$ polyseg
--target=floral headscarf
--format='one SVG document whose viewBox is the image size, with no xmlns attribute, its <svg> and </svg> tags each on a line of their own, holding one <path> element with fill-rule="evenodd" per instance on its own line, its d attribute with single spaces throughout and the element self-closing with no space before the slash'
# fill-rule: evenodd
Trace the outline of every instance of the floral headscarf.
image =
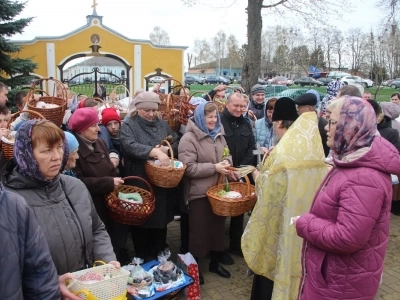
<svg viewBox="0 0 400 300">
<path fill-rule="evenodd" d="M 33 154 L 32 137 L 32 129 L 39 120 L 29 120 L 24 123 L 19 129 L 16 136 L 14 147 L 14 152 L 13 159 L 17 166 L 17 171 L 26 178 L 36 181 L 41 183 L 48 184 L 53 181 L 45 179 L 39 168 L 38 164 Z M 64 152 L 60 172 L 63 171 L 68 160 L 69 153 L 68 149 L 68 145 L 66 139 L 64 139 L 64 147 L 63 145 Z"/>
<path fill-rule="evenodd" d="M 346 96 L 343 103 L 338 121 L 336 126 L 336 130 L 334 138 L 334 146 L 332 149 L 336 157 L 340 159 L 356 151 L 361 148 L 370 147 L 377 130 L 376 117 L 374 110 L 370 104 L 367 101 L 357 97 Z"/>
</svg>

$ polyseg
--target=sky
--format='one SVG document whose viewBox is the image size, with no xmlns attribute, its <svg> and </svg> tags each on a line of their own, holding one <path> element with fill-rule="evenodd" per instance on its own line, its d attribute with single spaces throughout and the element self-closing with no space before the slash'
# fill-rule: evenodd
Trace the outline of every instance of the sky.
<svg viewBox="0 0 400 300">
<path fill-rule="evenodd" d="M 98 14 L 103 16 L 103 24 L 132 39 L 149 39 L 149 34 L 155 26 L 159 26 L 169 34 L 171 45 L 188 46 L 190 51 L 194 44 L 194 39 L 212 39 L 220 29 L 224 30 L 228 34 L 234 34 L 241 44 L 246 43 L 246 35 L 247 15 L 245 11 L 247 0 L 198 0 L 196 5 L 191 7 L 183 4 L 182 0 L 95 0 L 98 4 L 96 9 Z M 30 40 L 37 36 L 57 36 L 66 34 L 86 24 L 86 16 L 92 13 L 93 0 L 28 0 L 25 10 L 21 13 L 20 17 L 36 17 L 26 29 L 23 34 L 13 36 L 11 40 Z M 340 20 L 330 19 L 329 24 L 337 27 L 343 31 L 353 27 L 361 27 L 367 32 L 373 27 L 378 26 L 384 14 L 377 9 L 376 4 L 377 0 L 352 0 L 353 5 L 357 5 L 357 9 L 350 12 L 348 8 L 343 8 L 343 15 Z M 300 27 L 303 31 L 307 29 L 307 24 L 299 25 L 297 16 L 288 16 L 281 18 L 263 13 L 263 28 L 276 25 Z M 313 19 L 310 15 L 310 24 Z M 330 14 L 326 14 L 327 19 Z"/>
</svg>

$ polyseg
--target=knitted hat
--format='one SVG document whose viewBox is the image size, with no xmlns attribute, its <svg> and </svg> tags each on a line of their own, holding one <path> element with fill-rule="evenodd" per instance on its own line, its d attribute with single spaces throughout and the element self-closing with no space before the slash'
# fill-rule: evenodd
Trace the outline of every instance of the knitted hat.
<svg viewBox="0 0 400 300">
<path fill-rule="evenodd" d="M 119 122 L 119 124 L 121 124 L 121 120 L 115 108 L 104 108 L 102 112 L 102 121 L 101 121 L 104 126 L 106 126 L 110 121 L 114 121 L 114 120 Z"/>
<path fill-rule="evenodd" d="M 158 94 L 153 92 L 149 92 L 148 91 L 140 93 L 135 97 L 134 102 L 136 109 L 158 109 L 160 103 L 160 99 Z"/>
<path fill-rule="evenodd" d="M 272 116 L 272 121 L 285 120 L 290 121 L 294 121 L 297 119 L 298 115 L 294 101 L 291 98 L 287 97 L 282 97 L 277 100 L 275 104 L 274 109 Z"/>
<path fill-rule="evenodd" d="M 79 146 L 79 144 L 77 140 L 74 135 L 69 132 L 65 131 L 64 133 L 67 141 L 68 143 L 69 153 L 71 153 L 77 150 Z"/>
<path fill-rule="evenodd" d="M 265 89 L 262 85 L 258 84 L 254 85 L 251 89 L 251 94 L 264 93 L 265 95 Z"/>
<path fill-rule="evenodd" d="M 91 126 L 98 123 L 99 121 L 98 113 L 97 112 L 94 108 L 90 107 L 85 107 L 83 108 L 77 109 L 72 115 L 69 120 L 69 121 L 68 125 L 71 130 L 79 134 L 86 130 L 87 129 Z"/>
<path fill-rule="evenodd" d="M 398 118 L 400 115 L 400 106 L 394 103 L 390 102 L 381 102 L 380 104 L 382 108 L 384 115 L 389 117 L 393 120 Z"/>
</svg>

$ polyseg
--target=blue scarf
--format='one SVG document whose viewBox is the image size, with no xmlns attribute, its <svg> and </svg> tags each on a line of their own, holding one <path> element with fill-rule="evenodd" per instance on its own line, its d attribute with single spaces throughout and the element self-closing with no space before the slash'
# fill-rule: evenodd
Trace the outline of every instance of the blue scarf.
<svg viewBox="0 0 400 300">
<path fill-rule="evenodd" d="M 45 179 L 39 168 L 38 164 L 33 154 L 33 150 L 31 138 L 32 138 L 32 129 L 34 125 L 39 121 L 37 120 L 29 120 L 24 123 L 19 129 L 16 135 L 14 147 L 14 152 L 13 159 L 17 166 L 17 171 L 24 177 L 34 181 L 46 184 L 47 185 L 53 181 Z M 64 140 L 64 152 L 63 156 L 62 165 L 60 171 L 61 173 L 63 171 L 68 160 L 69 153 L 68 149 L 68 145 L 66 140 Z"/>
<path fill-rule="evenodd" d="M 209 136 L 210 136 L 214 141 L 218 133 L 220 133 L 221 129 L 221 125 L 220 116 L 217 110 L 217 122 L 214 128 L 210 131 L 208 129 L 205 120 L 205 105 L 211 102 L 206 102 L 198 105 L 194 113 L 194 120 L 197 127 Z"/>
</svg>

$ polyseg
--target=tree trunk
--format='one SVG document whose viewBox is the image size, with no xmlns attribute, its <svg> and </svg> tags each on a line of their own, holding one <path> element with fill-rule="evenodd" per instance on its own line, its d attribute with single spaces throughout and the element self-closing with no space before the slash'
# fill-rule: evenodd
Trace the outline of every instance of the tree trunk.
<svg viewBox="0 0 400 300">
<path fill-rule="evenodd" d="M 257 83 L 260 72 L 261 58 L 261 46 L 262 24 L 262 20 L 261 13 L 263 2 L 262 0 L 248 0 L 248 5 L 247 9 L 248 17 L 247 33 L 248 41 L 248 45 L 242 71 L 242 85 L 246 92 L 250 95 L 250 91 L 252 86 Z"/>
</svg>

